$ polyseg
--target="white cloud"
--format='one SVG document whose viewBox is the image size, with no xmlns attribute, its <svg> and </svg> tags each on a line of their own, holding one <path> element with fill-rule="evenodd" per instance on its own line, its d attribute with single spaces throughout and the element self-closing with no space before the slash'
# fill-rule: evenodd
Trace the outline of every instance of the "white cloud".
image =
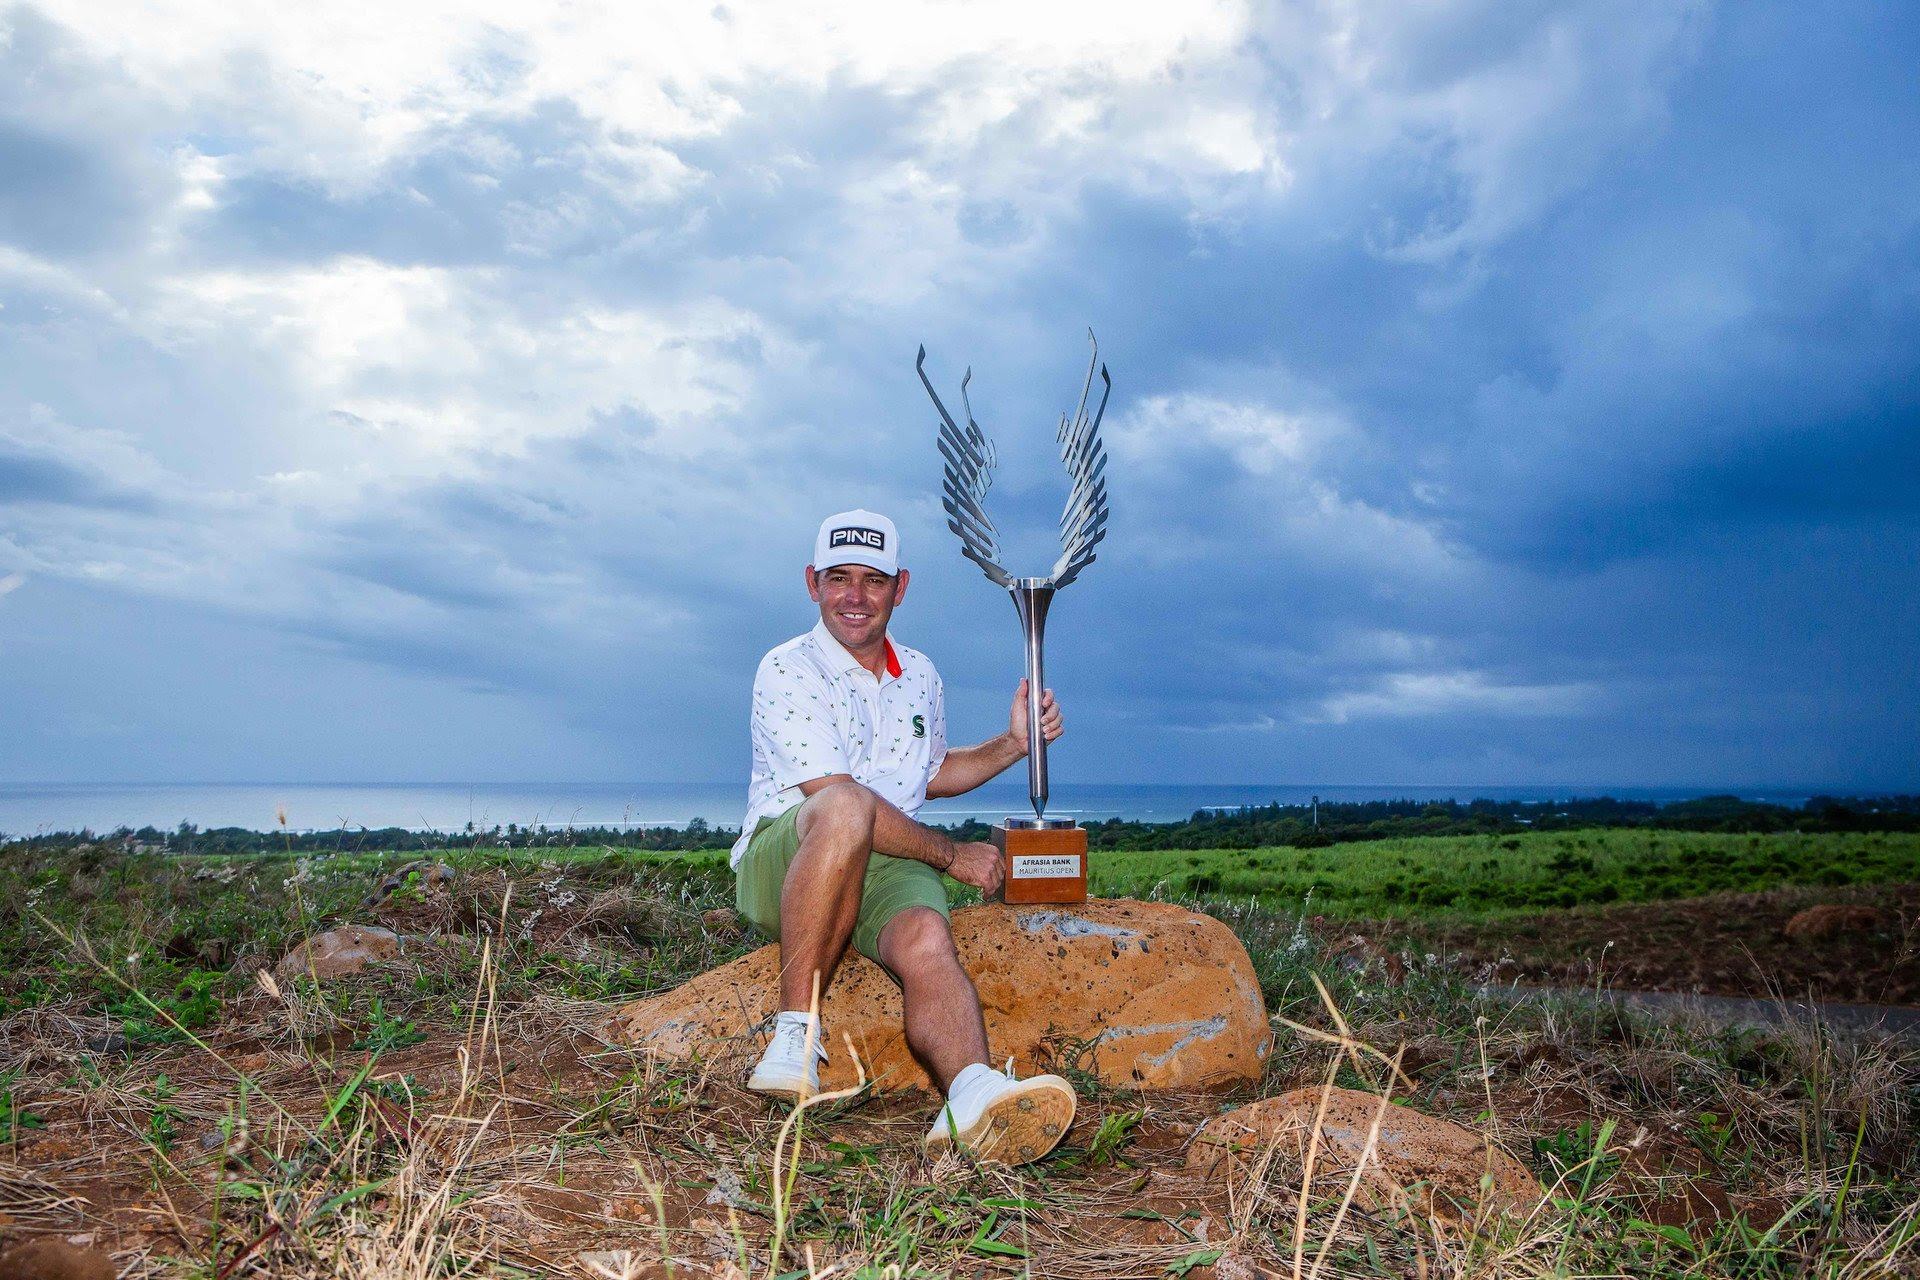
<svg viewBox="0 0 1920 1280">
<path fill-rule="evenodd" d="M 1247 30 L 1245 5 L 1124 6 L 1081 3 L 1038 6 L 1005 0 L 979 5 L 851 3 L 797 7 L 773 2 L 537 5 L 442 0 L 395 7 L 368 3 L 235 7 L 175 2 L 141 6 L 104 23 L 80 0 L 54 0 L 46 9 L 97 54 L 127 69 L 151 95 L 180 111 L 261 104 L 263 86 L 273 86 L 269 111 L 242 119 L 276 165 L 350 188 L 432 131 L 453 128 L 481 112 L 521 114 L 540 104 L 564 100 L 609 131 L 647 142 L 713 135 L 739 117 L 745 94 L 773 84 L 819 89 L 839 80 L 897 94 L 936 93 L 965 66 L 964 92 L 946 95 L 936 139 L 965 144 L 1026 106 L 1062 97 L 1104 104 L 1109 84 L 1152 84 L 1178 64 L 1206 64 L 1233 53 Z M 1198 154 L 1238 168 L 1249 163 L 1243 125 L 1200 113 Z"/>
<path fill-rule="evenodd" d="M 1362 720 L 1424 718 L 1449 715 L 1487 715 L 1513 717 L 1535 717 L 1573 714 L 1587 708 L 1599 692 L 1595 686 L 1583 683 L 1533 684 L 1500 684 L 1481 671 L 1459 670 L 1438 672 L 1394 672 L 1380 677 L 1367 689 L 1330 695 L 1302 712 L 1298 719 L 1308 723 L 1339 724 Z"/>
<path fill-rule="evenodd" d="M 762 360 L 799 360 L 802 349 L 749 313 L 716 300 L 656 308 L 580 303 L 540 310 L 514 293 L 522 278 L 485 268 L 398 267 L 362 257 L 346 257 L 312 268 L 184 275 L 165 282 L 153 326 L 167 346 L 230 350 L 250 347 L 289 369 L 306 410 L 363 433 L 363 461 L 378 457 L 384 470 L 444 467 L 460 450 L 519 448 L 534 438 L 580 434 L 595 416 L 632 408 L 661 428 L 656 444 L 666 458 L 728 449 L 733 440 L 724 422 L 750 398 Z"/>
<path fill-rule="evenodd" d="M 1297 471 L 1311 465 L 1348 432 L 1344 426 L 1329 415 L 1283 412 L 1258 403 L 1241 403 L 1200 394 L 1145 396 L 1114 426 L 1113 437 L 1144 463 L 1205 444 L 1226 453 L 1243 473 L 1268 477 L 1283 467 Z"/>
</svg>

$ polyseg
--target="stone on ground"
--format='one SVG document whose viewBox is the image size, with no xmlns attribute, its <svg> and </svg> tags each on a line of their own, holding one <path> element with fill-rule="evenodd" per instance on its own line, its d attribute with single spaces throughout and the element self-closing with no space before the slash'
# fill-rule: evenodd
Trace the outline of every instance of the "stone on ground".
<svg viewBox="0 0 1920 1280">
<path fill-rule="evenodd" d="M 402 939 L 395 932 L 375 926 L 345 925 L 311 937 L 297 945 L 282 958 L 274 970 L 277 980 L 288 981 L 303 976 L 326 980 L 358 973 L 374 963 L 388 959 L 399 953 Z"/>
<path fill-rule="evenodd" d="M 1089 1071 L 1110 1086 L 1144 1089 L 1215 1088 L 1258 1078 L 1272 1043 L 1263 1001 L 1246 949 L 1218 920 L 1170 904 L 1106 899 L 1063 907 L 974 906 L 953 912 L 953 933 L 959 956 L 980 992 L 994 1066 L 1012 1058 L 1021 1075 L 1068 1065 Z M 622 1006 L 602 1028 L 609 1041 L 645 1048 L 671 1061 L 699 1057 L 742 1072 L 759 1051 L 761 1023 L 776 1011 L 779 947 L 771 944 L 659 996 Z M 850 1036 L 877 1089 L 930 1088 L 930 1080 L 904 1043 L 899 990 L 880 967 L 850 951 L 822 1002 L 829 1061 L 820 1073 L 823 1089 L 853 1085 L 856 1076 L 842 1036 Z"/>
<path fill-rule="evenodd" d="M 451 885 L 458 877 L 458 872 L 450 865 L 423 859 L 410 862 L 394 870 L 361 901 L 362 908 L 380 906 L 402 889 L 413 887 L 423 892 L 436 891 Z"/>
<path fill-rule="evenodd" d="M 1823 904 L 1805 909 L 1795 914 L 1784 926 L 1784 935 L 1799 942 L 1825 941 L 1845 932 L 1872 930 L 1889 923 L 1889 913 L 1867 906 L 1840 904 Z"/>
<path fill-rule="evenodd" d="M 1385 1109 L 1375 1150 L 1366 1163 L 1353 1203 L 1360 1209 L 1388 1213 L 1404 1206 L 1446 1222 L 1472 1221 L 1482 1206 L 1487 1212 L 1529 1212 L 1541 1199 L 1541 1187 L 1526 1165 L 1481 1133 L 1451 1121 L 1390 1104 Z M 1322 1090 L 1308 1087 L 1265 1099 L 1213 1118 L 1196 1135 L 1188 1150 L 1187 1166 L 1209 1176 L 1240 1179 L 1255 1171 L 1269 1150 L 1290 1169 L 1298 1170 L 1306 1158 Z M 1315 1165 L 1316 1194 L 1340 1196 L 1362 1154 L 1381 1101 L 1377 1094 L 1330 1088 Z M 1483 1201 L 1483 1175 L 1489 1183 Z"/>
</svg>

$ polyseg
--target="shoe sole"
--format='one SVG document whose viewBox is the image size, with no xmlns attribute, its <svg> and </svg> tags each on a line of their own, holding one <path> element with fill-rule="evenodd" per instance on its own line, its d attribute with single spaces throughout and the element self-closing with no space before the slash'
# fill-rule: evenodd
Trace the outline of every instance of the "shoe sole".
<svg viewBox="0 0 1920 1280">
<path fill-rule="evenodd" d="M 974 1124 L 957 1132 L 958 1143 L 981 1161 L 998 1161 L 1012 1166 L 1043 1159 L 1063 1138 L 1072 1122 L 1077 1101 L 1071 1087 L 1057 1077 L 1037 1077 L 1023 1081 L 994 1101 Z M 937 1158 L 948 1150 L 956 1138 L 950 1129 L 930 1134 L 925 1145 L 929 1156 Z"/>
<path fill-rule="evenodd" d="M 771 1096 L 785 1097 L 798 1101 L 819 1091 L 818 1086 L 792 1076 L 763 1076 L 756 1071 L 746 1082 L 746 1088 L 751 1091 Z"/>
</svg>

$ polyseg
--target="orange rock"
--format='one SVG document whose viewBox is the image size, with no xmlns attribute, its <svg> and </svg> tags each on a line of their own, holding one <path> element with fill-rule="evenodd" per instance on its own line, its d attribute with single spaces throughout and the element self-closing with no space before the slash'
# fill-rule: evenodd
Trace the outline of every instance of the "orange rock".
<svg viewBox="0 0 1920 1280">
<path fill-rule="evenodd" d="M 0 1278 L 7 1280 L 114 1280 L 118 1270 L 108 1255 L 96 1249 L 78 1247 L 54 1238 L 43 1238 L 19 1245 L 0 1254 Z"/>
<path fill-rule="evenodd" d="M 392 931 L 375 926 L 345 925 L 314 936 L 295 946 L 275 967 L 275 977 L 284 982 L 303 976 L 325 980 L 358 973 L 372 963 L 390 958 L 401 950 L 401 938 Z"/>
<path fill-rule="evenodd" d="M 1402 1206 L 1451 1224 L 1474 1219 L 1483 1199 L 1482 1180 L 1486 1176 L 1485 1207 L 1488 1211 L 1526 1213 L 1541 1201 L 1541 1188 L 1527 1166 L 1481 1133 L 1450 1121 L 1391 1104 L 1382 1112 L 1378 1095 L 1339 1088 L 1329 1090 L 1315 1165 L 1316 1192 L 1339 1196 L 1364 1151 L 1375 1115 L 1382 1114 L 1380 1134 L 1355 1194 L 1355 1205 L 1367 1211 L 1390 1212 Z M 1322 1092 L 1316 1088 L 1303 1088 L 1265 1099 L 1213 1118 L 1197 1132 L 1188 1150 L 1187 1165 L 1212 1177 L 1246 1177 L 1270 1148 L 1296 1168 L 1304 1162 Z"/>
<path fill-rule="evenodd" d="M 1027 908 L 993 904 L 960 909 L 952 915 L 955 947 L 980 992 L 994 1064 L 1012 1057 L 1021 1074 L 1073 1061 L 1111 1086 L 1146 1089 L 1215 1087 L 1258 1078 L 1272 1043 L 1259 985 L 1242 944 L 1220 921 L 1170 904 L 1108 899 L 1070 907 Z M 673 991 L 619 1008 L 602 1029 L 609 1041 L 640 1046 L 673 1060 L 722 1057 L 725 1069 L 743 1065 L 760 1050 L 755 1030 L 774 1010 L 779 948 L 773 944 L 693 979 Z M 831 1060 L 820 1074 L 825 1090 L 852 1085 L 855 1074 L 841 1036 L 849 1035 L 879 1089 L 930 1088 L 931 1081 L 904 1043 L 899 990 L 878 966 L 850 951 L 823 1001 L 822 1015 Z"/>
<path fill-rule="evenodd" d="M 1873 929 L 1889 922 L 1889 913 L 1870 907 L 1854 905 L 1826 904 L 1804 909 L 1793 916 L 1784 927 L 1785 936 L 1798 941 L 1824 941 L 1844 932 Z"/>
</svg>

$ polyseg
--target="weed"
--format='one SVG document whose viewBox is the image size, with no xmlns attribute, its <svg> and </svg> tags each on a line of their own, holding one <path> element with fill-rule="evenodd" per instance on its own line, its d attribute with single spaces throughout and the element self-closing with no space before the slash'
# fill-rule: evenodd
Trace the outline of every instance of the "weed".
<svg viewBox="0 0 1920 1280">
<path fill-rule="evenodd" d="M 151 1103 L 144 1135 L 148 1143 L 163 1157 L 169 1153 L 178 1135 L 180 1111 L 171 1101 L 178 1092 L 163 1072 L 156 1077 L 145 1093 Z"/>
<path fill-rule="evenodd" d="M 0 1143 L 11 1143 L 19 1132 L 44 1127 L 44 1118 L 27 1110 L 16 1102 L 14 1085 L 22 1070 L 17 1067 L 9 1070 L 0 1071 Z"/>
<path fill-rule="evenodd" d="M 1131 1166 L 1122 1153 L 1125 1147 L 1132 1142 L 1137 1128 L 1144 1115 L 1144 1110 L 1137 1109 L 1125 1112 L 1114 1112 L 1103 1116 L 1096 1132 L 1090 1141 L 1083 1162 L 1092 1168 L 1113 1165 Z"/>
<path fill-rule="evenodd" d="M 123 1034 L 132 1044 L 150 1046 L 178 1043 L 186 1039 L 186 1032 L 197 1031 L 211 1025 L 218 1015 L 221 1005 L 215 990 L 226 976 L 216 971 L 195 969 L 182 976 L 171 990 L 158 995 L 129 993 L 108 1005 L 108 1011 L 121 1020 Z"/>
<path fill-rule="evenodd" d="M 1532 1143 L 1536 1166 L 1549 1181 L 1557 1182 L 1578 1177 L 1589 1184 L 1604 1184 L 1620 1166 L 1620 1157 L 1607 1152 L 1597 1140 L 1594 1126 L 1587 1120 L 1570 1129 L 1560 1129 L 1548 1136 L 1535 1138 Z"/>
<path fill-rule="evenodd" d="M 372 1001 L 368 1010 L 369 1022 L 367 1027 L 350 1047 L 356 1051 L 367 1051 L 376 1055 L 390 1050 L 420 1043 L 426 1039 L 426 1034 L 418 1029 L 414 1022 L 391 1015 L 384 1009 L 381 999 L 376 997 Z"/>
</svg>

